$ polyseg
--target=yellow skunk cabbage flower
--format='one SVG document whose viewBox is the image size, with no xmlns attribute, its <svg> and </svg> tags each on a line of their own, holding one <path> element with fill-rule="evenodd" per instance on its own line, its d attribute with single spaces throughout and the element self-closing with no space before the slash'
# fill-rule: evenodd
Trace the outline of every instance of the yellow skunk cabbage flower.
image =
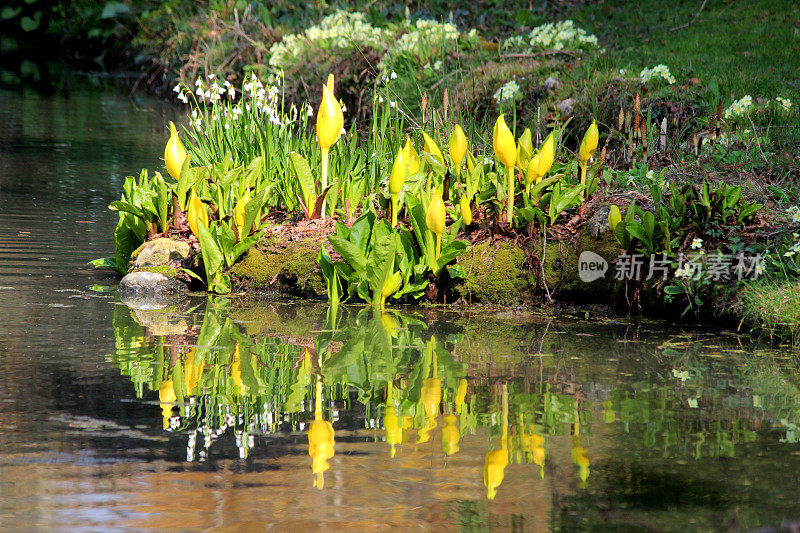
<svg viewBox="0 0 800 533">
<path fill-rule="evenodd" d="M 179 180 L 181 169 L 187 154 L 184 146 L 179 138 L 177 130 L 173 122 L 170 122 L 170 137 L 166 144 L 164 156 L 165 164 L 168 172 L 175 180 Z"/>
<path fill-rule="evenodd" d="M 239 396 L 244 396 L 246 393 L 246 387 L 241 378 L 241 365 L 239 349 L 239 345 L 237 344 L 235 349 L 233 362 L 231 364 L 231 378 L 235 386 L 237 392 Z"/>
<path fill-rule="evenodd" d="M 343 127 L 343 114 L 341 106 L 333 94 L 334 84 L 333 74 L 329 74 L 327 85 L 323 85 L 323 94 L 318 113 L 316 127 L 317 139 L 321 149 L 322 155 L 322 190 L 326 190 L 328 183 L 328 160 L 329 150 L 333 144 L 335 144 L 341 135 Z M 326 218 L 326 202 L 323 200 L 322 209 L 322 218 Z"/>
<path fill-rule="evenodd" d="M 449 456 L 459 452 L 459 446 L 460 432 L 458 426 L 458 420 L 456 416 L 452 414 L 449 414 L 444 417 L 444 426 L 442 429 L 442 444 L 444 453 Z"/>
<path fill-rule="evenodd" d="M 460 125 L 457 124 L 452 133 L 449 140 L 449 152 L 455 166 L 455 170 L 457 177 L 460 177 L 461 164 L 466 153 L 468 145 L 467 139 Z"/>
<path fill-rule="evenodd" d="M 608 218 L 609 226 L 612 231 L 613 232 L 617 225 L 622 220 L 621 213 L 619 207 L 614 204 L 612 204 L 609 211 Z"/>
<path fill-rule="evenodd" d="M 466 226 L 470 225 L 472 222 L 472 214 L 471 209 L 470 202 L 466 194 L 461 196 L 459 203 L 463 221 Z"/>
<path fill-rule="evenodd" d="M 244 235 L 245 213 L 245 208 L 250 199 L 250 191 L 248 188 L 236 204 L 234 211 L 234 220 L 237 231 L 238 237 L 240 241 L 248 235 Z"/>
<path fill-rule="evenodd" d="M 385 309 L 385 300 L 390 296 L 395 293 L 401 280 L 401 271 L 396 271 L 390 276 L 385 281 L 381 291 L 380 308 L 381 310 Z"/>
<path fill-rule="evenodd" d="M 418 154 L 414 148 L 409 137 L 407 137 L 407 141 L 403 149 L 406 160 L 408 167 L 407 171 L 409 175 L 414 175 L 420 171 L 420 162 Z"/>
<path fill-rule="evenodd" d="M 554 161 L 555 153 L 555 143 L 554 132 L 551 132 L 542 145 L 539 156 L 539 165 L 537 173 L 539 177 L 544 177 L 550 169 Z"/>
<path fill-rule="evenodd" d="M 599 139 L 599 133 L 595 122 L 593 121 L 583 137 L 579 150 L 579 156 L 581 171 L 581 179 L 580 183 L 585 186 L 586 182 L 586 176 L 588 163 L 597 147 Z M 585 191 L 580 194 L 582 199 L 584 197 Z"/>
<path fill-rule="evenodd" d="M 528 164 L 533 153 L 532 139 L 530 129 L 526 128 L 519 140 L 517 148 L 517 164 L 521 171 L 527 168 Z"/>
<path fill-rule="evenodd" d="M 516 146 L 513 135 L 511 131 L 506 124 L 504 119 L 504 115 L 500 115 L 496 121 L 493 130 L 493 148 L 498 160 L 505 166 L 513 170 L 516 160 Z"/>
<path fill-rule="evenodd" d="M 173 404 L 176 402 L 177 398 L 174 390 L 173 381 L 171 380 L 164 380 L 159 387 L 159 400 L 162 413 L 163 425 L 163 429 L 167 429 L 169 426 L 169 420 L 172 413 Z"/>
<path fill-rule="evenodd" d="M 445 228 L 445 223 L 446 215 L 444 203 L 442 197 L 442 190 L 438 187 L 433 193 L 426 214 L 426 225 L 436 236 L 435 258 L 438 260 L 441 249 L 441 235 Z"/>
<path fill-rule="evenodd" d="M 324 480 L 323 473 L 331 467 L 328 462 L 334 455 L 334 449 L 335 445 L 334 434 L 334 430 L 331 423 L 323 419 L 322 412 L 322 380 L 318 376 L 316 386 L 315 409 L 314 420 L 310 422 L 308 431 L 309 449 L 309 454 L 312 459 L 312 472 L 315 476 L 314 486 L 321 490 L 324 485 Z"/>
<path fill-rule="evenodd" d="M 423 151 L 430 154 L 434 157 L 444 166 L 444 158 L 438 146 L 434 140 L 424 131 L 422 131 L 423 138 L 424 142 L 423 147 Z"/>
<path fill-rule="evenodd" d="M 392 227 L 396 227 L 397 223 L 398 205 L 398 196 L 405 182 L 408 172 L 408 164 L 405 150 L 401 147 L 398 152 L 393 164 L 389 182 L 389 189 L 392 209 L 391 222 Z"/>
<path fill-rule="evenodd" d="M 462 410 L 466 398 L 467 388 L 468 384 L 466 379 L 462 378 L 459 382 L 456 391 L 454 399 L 456 413 L 460 414 Z"/>
<path fill-rule="evenodd" d="M 202 224 L 207 228 L 209 223 L 207 209 L 204 203 L 199 198 L 193 189 L 192 190 L 188 207 L 187 219 L 192 232 L 199 238 L 198 227 L 198 223 Z"/>
<path fill-rule="evenodd" d="M 510 225 L 513 220 L 514 190 L 514 171 L 516 159 L 516 146 L 513 135 L 504 120 L 504 116 L 500 115 L 495 123 L 493 131 L 493 147 L 497 158 L 503 165 L 507 167 L 506 216 L 506 222 Z"/>
<path fill-rule="evenodd" d="M 596 124 L 594 120 L 587 130 L 582 140 L 579 150 L 579 158 L 582 165 L 585 165 L 593 155 L 598 145 L 599 139 L 599 132 Z"/>
<path fill-rule="evenodd" d="M 525 177 L 526 185 L 526 190 L 530 191 L 531 184 L 538 183 L 542 178 L 538 172 L 540 156 L 539 152 L 530 158 L 528 165 L 526 169 Z"/>
</svg>

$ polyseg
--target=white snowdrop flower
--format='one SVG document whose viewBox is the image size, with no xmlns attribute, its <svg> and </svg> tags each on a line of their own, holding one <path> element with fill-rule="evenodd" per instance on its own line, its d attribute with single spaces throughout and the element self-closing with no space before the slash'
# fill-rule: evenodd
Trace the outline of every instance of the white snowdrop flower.
<svg viewBox="0 0 800 533">
<path fill-rule="evenodd" d="M 378 102 L 381 103 L 385 100 L 383 98 L 382 96 L 378 96 Z"/>
<path fill-rule="evenodd" d="M 198 77 L 195 82 L 195 86 L 198 87 L 202 86 L 203 84 L 202 78 Z"/>
<path fill-rule="evenodd" d="M 396 106 L 396 102 L 391 100 L 389 102 L 390 108 L 395 108 Z"/>
<path fill-rule="evenodd" d="M 397 76 L 396 72 L 392 71 L 389 77 L 390 77 L 391 80 L 393 80 L 397 78 Z"/>
<path fill-rule="evenodd" d="M 173 92 L 178 93 L 180 92 L 180 84 L 176 84 L 173 89 Z"/>
<path fill-rule="evenodd" d="M 202 88 L 200 87 L 198 87 L 195 92 L 198 98 L 203 98 L 204 94 L 204 92 Z"/>
<path fill-rule="evenodd" d="M 309 106 L 307 109 L 307 115 L 308 117 L 312 117 L 313 115 L 313 108 Z"/>
<path fill-rule="evenodd" d="M 214 80 L 216 76 L 214 75 L 216 74 L 209 74 L 208 77 L 209 80 Z"/>
<path fill-rule="evenodd" d="M 347 111 L 347 109 L 346 105 L 342 103 L 341 108 L 341 110 L 343 113 Z"/>
<path fill-rule="evenodd" d="M 191 114 L 192 118 L 196 118 L 198 117 L 198 113 L 197 109 L 193 109 Z"/>
<path fill-rule="evenodd" d="M 189 103 L 188 102 L 188 99 L 186 95 L 184 93 L 180 93 L 177 98 L 185 104 Z"/>
</svg>

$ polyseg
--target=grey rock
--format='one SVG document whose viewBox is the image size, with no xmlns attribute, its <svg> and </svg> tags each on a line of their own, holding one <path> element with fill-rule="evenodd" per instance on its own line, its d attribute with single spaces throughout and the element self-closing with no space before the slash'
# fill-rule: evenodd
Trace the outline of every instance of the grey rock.
<svg viewBox="0 0 800 533">
<path fill-rule="evenodd" d="M 586 230 L 595 238 L 607 231 L 610 231 L 610 226 L 608 221 L 608 217 L 610 210 L 610 206 L 603 206 L 598 209 L 586 223 Z"/>
<path fill-rule="evenodd" d="M 551 76 L 547 78 L 544 82 L 544 86 L 546 90 L 550 91 L 554 90 L 560 86 L 560 82 L 556 78 Z"/>
<path fill-rule="evenodd" d="M 190 257 L 191 248 L 188 243 L 165 238 L 159 238 L 147 242 L 139 249 L 132 266 L 132 270 L 141 270 L 154 267 L 166 265 L 172 263 L 181 263 Z"/>
<path fill-rule="evenodd" d="M 163 274 L 148 272 L 133 272 L 126 275 L 120 282 L 118 289 L 120 293 L 131 293 L 147 295 L 173 295 L 185 292 L 187 289 L 186 285 L 180 281 L 169 277 Z"/>
<path fill-rule="evenodd" d="M 572 98 L 568 98 L 556 104 L 557 109 L 565 116 L 571 116 L 573 113 L 573 107 L 575 100 Z"/>
</svg>

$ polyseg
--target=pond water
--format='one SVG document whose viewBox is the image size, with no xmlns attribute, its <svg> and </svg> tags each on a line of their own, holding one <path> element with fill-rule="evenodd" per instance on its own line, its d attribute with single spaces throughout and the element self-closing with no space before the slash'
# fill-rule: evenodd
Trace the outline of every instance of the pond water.
<svg viewBox="0 0 800 533">
<path fill-rule="evenodd" d="M 168 110 L 156 101 L 108 89 L 83 87 L 68 94 L 45 94 L 9 86 L 0 89 L 0 529 L 113 530 L 123 529 L 296 528 L 516 530 L 754 530 L 800 519 L 800 382 L 796 355 L 759 345 L 745 335 L 715 329 L 608 320 L 554 319 L 527 313 L 462 313 L 408 307 L 377 315 L 356 306 L 331 310 L 320 304 L 229 298 L 193 298 L 159 309 L 128 308 L 114 293 L 115 276 L 85 266 L 89 259 L 110 255 L 116 215 L 105 208 L 118 197 L 123 176 L 160 165 Z"/>
</svg>

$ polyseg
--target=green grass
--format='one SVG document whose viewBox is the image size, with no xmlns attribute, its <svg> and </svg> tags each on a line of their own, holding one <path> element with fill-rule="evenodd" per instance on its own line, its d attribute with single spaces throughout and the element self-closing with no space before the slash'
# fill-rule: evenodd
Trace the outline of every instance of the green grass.
<svg viewBox="0 0 800 533">
<path fill-rule="evenodd" d="M 743 320 L 772 339 L 789 341 L 796 346 L 800 343 L 800 281 L 786 281 L 782 283 L 768 282 L 760 282 L 747 285 L 742 291 L 737 306 Z"/>
<path fill-rule="evenodd" d="M 698 0 L 641 0 L 585 5 L 568 14 L 579 25 L 596 34 L 620 67 L 626 67 L 636 72 L 645 67 L 665 62 L 680 81 L 697 76 L 703 85 L 717 84 L 724 103 L 730 94 L 772 97 L 780 95 L 792 97 L 798 94 L 800 74 L 800 5 L 790 0 L 764 0 L 742 1 L 708 0 L 702 12 L 697 13 L 702 2 Z"/>
</svg>

